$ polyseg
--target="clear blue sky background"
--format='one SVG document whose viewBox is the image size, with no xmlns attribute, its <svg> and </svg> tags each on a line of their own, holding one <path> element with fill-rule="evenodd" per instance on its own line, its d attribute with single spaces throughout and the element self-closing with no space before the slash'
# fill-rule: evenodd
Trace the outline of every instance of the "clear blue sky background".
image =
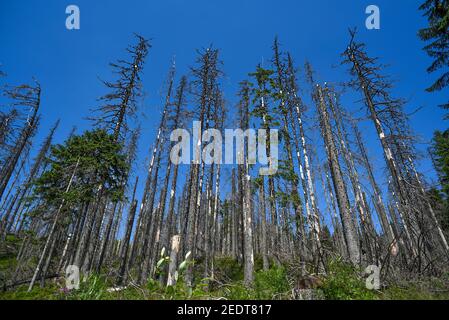
<svg viewBox="0 0 449 320">
<path fill-rule="evenodd" d="M 261 61 L 271 57 L 270 49 L 273 38 L 277 33 L 284 48 L 289 50 L 300 65 L 307 59 L 313 63 L 320 81 L 334 82 L 346 79 L 345 68 L 335 66 L 340 63 L 340 55 L 348 41 L 347 27 L 359 27 L 359 39 L 367 43 L 370 52 L 391 66 L 388 71 L 398 82 L 395 91 L 395 95 L 409 99 L 409 110 L 423 106 L 422 110 L 412 117 L 412 127 L 427 143 L 436 129 L 447 129 L 447 122 L 442 120 L 444 112 L 435 106 L 447 100 L 447 93 L 430 94 L 423 91 L 436 78 L 425 73 L 430 60 L 421 49 L 424 45 L 417 37 L 417 31 L 427 23 L 418 8 L 421 1 L 400 0 L 392 1 L 382 0 L 366 1 L 344 0 L 291 1 L 273 0 L 167 0 L 161 1 L 75 0 L 71 1 L 55 0 L 40 1 L 2 0 L 0 4 L 0 62 L 8 75 L 6 82 L 16 84 L 30 81 L 33 76 L 39 79 L 43 88 L 42 111 L 44 117 L 37 138 L 38 144 L 59 117 L 62 121 L 55 140 L 62 141 L 75 124 L 80 130 L 89 128 L 90 122 L 82 119 L 89 115 L 89 109 L 97 105 L 96 99 L 106 92 L 98 78 L 112 79 L 108 63 L 124 56 L 124 50 L 133 39 L 131 33 L 136 32 L 153 39 L 145 70 L 143 81 L 147 96 L 141 109 L 146 116 L 139 114 L 142 122 L 142 139 L 139 152 L 139 171 L 142 177 L 148 148 L 153 140 L 160 113 L 160 107 L 163 100 L 161 88 L 172 56 L 176 55 L 178 74 L 186 73 L 195 60 L 195 49 L 212 45 L 220 49 L 226 75 L 224 87 L 231 108 L 238 83 Z M 372 3 L 381 8 L 381 30 L 369 31 L 365 29 L 365 8 Z M 65 7 L 70 4 L 77 4 L 81 11 L 81 30 L 70 31 L 65 28 Z M 425 159 L 419 167 L 432 180 L 435 176 L 429 160 Z M 381 160 L 373 141 L 371 153 Z M 428 146 L 423 144 L 419 146 L 423 151 Z"/>
</svg>

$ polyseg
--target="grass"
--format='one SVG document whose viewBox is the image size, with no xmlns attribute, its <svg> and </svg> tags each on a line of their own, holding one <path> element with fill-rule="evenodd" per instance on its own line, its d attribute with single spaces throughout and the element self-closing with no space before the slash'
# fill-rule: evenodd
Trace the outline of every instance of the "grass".
<svg viewBox="0 0 449 320">
<path fill-rule="evenodd" d="M 273 267 L 265 272 L 257 267 L 254 278 L 254 284 L 252 288 L 246 288 L 243 283 L 243 272 L 241 264 L 229 257 L 216 259 L 215 265 L 217 277 L 215 282 L 208 279 L 200 279 L 193 288 L 186 287 L 181 274 L 176 285 L 172 287 L 166 287 L 155 280 L 149 280 L 144 287 L 128 287 L 122 290 L 111 292 L 112 283 L 102 276 L 92 275 L 80 284 L 80 290 L 66 290 L 62 281 L 48 281 L 44 288 L 36 286 L 31 292 L 27 292 L 27 285 L 17 287 L 15 291 L 0 292 L 0 300 L 127 300 L 167 300 L 190 299 L 198 300 L 205 299 L 254 300 L 291 299 L 292 284 L 288 279 L 288 271 L 282 266 Z M 322 278 L 322 284 L 319 289 L 326 300 L 424 300 L 449 299 L 449 276 L 412 283 L 406 283 L 391 285 L 379 291 L 366 290 L 364 279 L 361 272 L 355 268 L 337 259 L 328 264 L 328 274 Z M 0 260 L 0 265 L 8 263 L 3 256 Z"/>
</svg>

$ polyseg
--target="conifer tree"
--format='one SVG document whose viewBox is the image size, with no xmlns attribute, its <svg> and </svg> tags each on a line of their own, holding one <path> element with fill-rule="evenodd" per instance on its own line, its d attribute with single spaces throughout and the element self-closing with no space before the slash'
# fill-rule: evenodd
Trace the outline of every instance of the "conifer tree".
<svg viewBox="0 0 449 320">
<path fill-rule="evenodd" d="M 424 12 L 424 15 L 428 21 L 428 26 L 420 30 L 418 34 L 421 39 L 426 42 L 430 42 L 424 48 L 425 52 L 434 60 L 427 70 L 429 73 L 433 73 L 443 68 L 443 74 L 426 90 L 430 92 L 440 91 L 449 85 L 449 71 L 447 70 L 449 66 L 449 1 L 445 0 L 427 0 L 418 8 Z M 442 105 L 445 109 L 449 109 L 449 102 L 447 102 Z"/>
</svg>

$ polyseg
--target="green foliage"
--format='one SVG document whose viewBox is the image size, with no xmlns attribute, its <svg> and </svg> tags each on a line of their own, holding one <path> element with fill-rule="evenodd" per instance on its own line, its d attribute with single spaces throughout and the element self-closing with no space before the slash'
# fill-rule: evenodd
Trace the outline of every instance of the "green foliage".
<svg viewBox="0 0 449 320">
<path fill-rule="evenodd" d="M 398 283 L 388 287 L 381 293 L 381 298 L 387 300 L 449 300 L 449 274 L 445 274 L 438 278 L 434 278 L 413 282 L 406 283 L 402 284 Z"/>
<path fill-rule="evenodd" d="M 237 282 L 243 280 L 243 266 L 235 259 L 231 257 L 221 257 L 215 259 L 215 268 L 216 268 L 215 272 L 217 280 L 221 282 Z"/>
<path fill-rule="evenodd" d="M 39 287 L 40 286 L 35 286 L 31 292 L 27 292 L 28 288 L 27 284 L 13 290 L 1 293 L 0 294 L 0 300 L 56 300 L 61 299 L 61 295 L 58 291 L 58 288 L 54 285 L 49 285 L 43 288 Z"/>
<path fill-rule="evenodd" d="M 268 300 L 277 298 L 281 298 L 290 292 L 291 290 L 287 277 L 286 271 L 284 267 L 273 266 L 274 267 L 266 271 L 261 270 L 256 272 L 254 286 L 256 297 L 258 299 L 264 300 Z"/>
<path fill-rule="evenodd" d="M 394 286 L 389 288 L 382 293 L 382 299 L 389 300 L 432 300 L 436 298 L 430 293 L 426 291 L 423 291 L 418 288 L 411 286 L 405 288 L 397 286 Z"/>
<path fill-rule="evenodd" d="M 434 59 L 433 63 L 428 67 L 427 72 L 432 73 L 443 68 L 447 68 L 449 65 L 449 52 L 448 48 L 449 42 L 449 2 L 445 0 L 427 0 L 419 7 L 424 13 L 428 20 L 428 26 L 419 31 L 419 37 L 424 41 L 431 42 L 423 48 L 430 57 Z M 432 86 L 427 89 L 429 92 L 441 90 L 449 85 L 449 72 L 445 71 L 435 82 Z M 445 108 L 449 108 L 449 102 L 442 106 Z"/>
<path fill-rule="evenodd" d="M 257 81 L 257 86 L 252 89 L 254 107 L 250 114 L 265 120 L 263 121 L 266 122 L 266 127 L 275 127 L 279 125 L 274 117 L 274 113 L 270 111 L 277 110 L 272 105 L 269 109 L 267 104 L 270 97 L 274 97 L 278 91 L 274 90 L 275 86 L 275 81 L 272 76 L 275 72 L 273 70 L 265 69 L 258 65 L 256 70 L 257 71 L 248 75 Z M 260 99 L 264 98 L 265 103 L 263 106 Z"/>
<path fill-rule="evenodd" d="M 209 285 L 212 279 L 202 279 L 191 289 L 186 284 L 181 274 L 175 286 L 167 287 L 159 281 L 152 279 L 148 281 L 145 287 L 138 287 L 130 286 L 112 291 L 113 284 L 108 282 L 106 278 L 96 275 L 92 275 L 85 281 L 80 283 L 80 289 L 69 291 L 61 288 L 61 284 L 50 282 L 43 289 L 36 285 L 31 292 L 27 292 L 28 285 L 24 285 L 14 290 L 0 293 L 0 300 L 102 300 L 160 300 L 213 299 L 224 298 L 230 300 L 258 300 L 291 299 L 291 286 L 287 278 L 287 273 L 285 267 L 274 267 L 266 271 L 260 270 L 255 273 L 255 280 L 253 288 L 246 288 L 242 281 L 235 281 L 224 284 L 212 291 Z M 395 284 L 388 287 L 381 292 L 371 291 L 365 288 L 363 279 L 355 268 L 336 259 L 328 265 L 329 273 L 323 280 L 323 284 L 318 290 L 322 291 L 326 300 L 370 300 L 374 299 L 395 300 L 420 300 L 449 299 L 449 289 L 447 284 L 449 280 L 449 274 L 436 279 L 429 279 L 414 283 Z"/>
<path fill-rule="evenodd" d="M 229 300 L 252 300 L 256 299 L 256 295 L 254 291 L 254 290 L 246 288 L 243 283 L 244 282 L 237 282 L 229 284 L 228 284 L 222 289 L 222 293 L 225 298 Z"/>
<path fill-rule="evenodd" d="M 434 166 L 438 174 L 439 179 L 442 186 L 442 191 L 447 195 L 449 195 L 449 130 L 443 131 L 445 132 L 437 131 L 435 132 L 433 137 L 431 149 L 430 149 Z"/>
<path fill-rule="evenodd" d="M 16 256 L 20 246 L 20 239 L 15 236 L 11 235 L 6 235 L 6 241 L 0 241 L 0 288 L 2 287 L 17 267 L 17 263 Z"/>
<path fill-rule="evenodd" d="M 101 300 L 107 298 L 107 284 L 105 280 L 101 277 L 97 275 L 93 275 L 88 277 L 86 281 L 81 281 L 79 290 L 72 290 L 70 294 L 66 297 L 69 299 L 84 300 Z"/>
<path fill-rule="evenodd" d="M 338 259 L 330 262 L 328 266 L 328 273 L 323 282 L 323 286 L 320 288 L 323 292 L 326 299 L 329 300 L 372 300 L 378 298 L 377 292 L 366 289 L 365 282 L 356 268 L 349 264 L 345 263 Z"/>
<path fill-rule="evenodd" d="M 440 193 L 436 190 L 430 190 L 430 197 L 434 205 L 434 207 L 438 209 L 438 215 L 443 228 L 447 231 L 449 231 L 449 201 L 448 203 L 449 195 L 449 130 L 443 131 L 445 132 L 435 131 L 430 150 L 434 166 L 439 178 L 442 190 L 441 190 L 444 194 L 444 200 Z"/>
<path fill-rule="evenodd" d="M 103 185 L 103 192 L 109 195 L 114 202 L 123 198 L 123 178 L 128 170 L 128 166 L 122 145 L 114 141 L 114 137 L 103 130 L 86 131 L 83 135 L 74 135 L 63 144 L 52 146 L 50 156 L 47 160 L 49 164 L 48 169 L 35 182 L 34 198 L 40 199 L 49 207 L 58 207 L 64 200 L 67 205 L 73 205 L 85 203 L 94 199 L 100 185 Z M 75 173 L 71 188 L 67 192 L 67 186 L 74 171 Z M 75 169 L 79 160 L 79 166 Z"/>
<path fill-rule="evenodd" d="M 193 295 L 193 288 L 189 288 L 186 284 L 184 280 L 184 279 L 183 275 L 179 276 L 178 280 L 174 286 L 170 286 L 165 288 L 160 287 L 160 291 L 164 297 L 165 299 L 172 300 L 179 300 L 188 299 L 192 297 Z M 200 293 L 198 289 L 195 293 L 196 296 L 200 295 Z"/>
<path fill-rule="evenodd" d="M 265 299 L 263 300 L 282 299 L 288 299 L 291 289 L 288 282 L 286 272 L 283 267 L 274 267 L 271 269 L 266 271 L 260 270 L 255 273 L 255 279 L 253 288 L 247 288 L 242 281 L 233 281 L 221 287 L 219 291 L 212 293 L 216 296 L 224 297 L 230 300 L 258 300 Z"/>
</svg>

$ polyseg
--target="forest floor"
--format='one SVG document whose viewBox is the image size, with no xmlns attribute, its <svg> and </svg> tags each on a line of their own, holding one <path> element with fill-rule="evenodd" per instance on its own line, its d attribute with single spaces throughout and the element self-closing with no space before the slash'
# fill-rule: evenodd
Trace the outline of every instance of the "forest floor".
<svg viewBox="0 0 449 320">
<path fill-rule="evenodd" d="M 106 276 L 107 272 L 101 275 L 91 275 L 82 280 L 79 290 L 66 290 L 64 277 L 47 280 L 45 286 L 41 288 L 38 283 L 31 292 L 27 292 L 28 287 L 27 283 L 11 288 L 4 288 L 4 284 L 15 269 L 15 252 L 19 244 L 15 239 L 9 238 L 7 242 L 0 245 L 0 300 L 164 300 L 191 299 L 195 300 L 214 299 L 239 300 L 281 300 L 304 299 L 337 300 L 449 300 L 449 274 L 438 278 L 428 278 L 412 281 L 403 281 L 385 285 L 379 290 L 367 290 L 363 274 L 351 266 L 337 260 L 329 264 L 326 275 L 319 276 L 318 284 L 311 289 L 300 290 L 291 269 L 288 265 L 272 267 L 264 272 L 260 259 L 256 259 L 256 267 L 254 284 L 252 288 L 246 288 L 243 283 L 243 267 L 237 260 L 230 257 L 220 257 L 216 259 L 215 280 L 202 279 L 192 288 L 186 287 L 181 275 L 176 285 L 168 288 L 159 281 L 149 280 L 145 286 L 130 285 L 126 287 L 116 288 L 112 282 L 113 278 Z M 197 279 L 201 279 L 202 270 L 200 261 L 196 266 Z"/>
</svg>

